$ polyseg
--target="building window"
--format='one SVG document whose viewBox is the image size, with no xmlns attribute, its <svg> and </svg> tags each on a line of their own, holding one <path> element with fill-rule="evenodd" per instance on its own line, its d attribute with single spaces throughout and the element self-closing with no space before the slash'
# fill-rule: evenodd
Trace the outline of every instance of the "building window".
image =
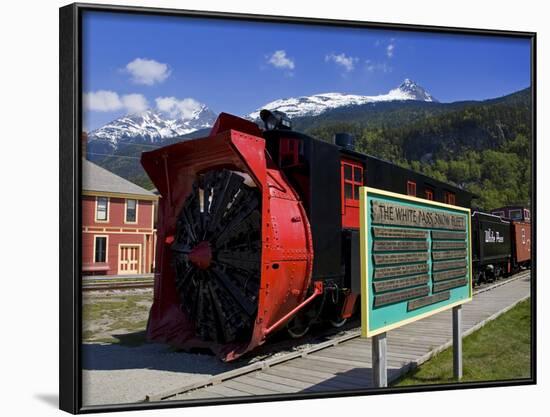
<svg viewBox="0 0 550 417">
<path fill-rule="evenodd" d="M 416 183 L 412 181 L 407 181 L 407 194 L 410 196 L 416 196 Z"/>
<path fill-rule="evenodd" d="M 126 202 L 126 213 L 125 222 L 128 223 L 135 223 L 137 220 L 137 200 L 131 199 L 127 199 Z"/>
<path fill-rule="evenodd" d="M 344 200 L 359 200 L 359 187 L 363 185 L 363 167 L 342 162 L 342 166 L 343 168 L 342 172 L 343 176 L 344 196 Z"/>
<path fill-rule="evenodd" d="M 445 194 L 445 198 L 444 202 L 447 204 L 454 205 L 456 204 L 456 198 L 454 193 L 446 191 Z"/>
<path fill-rule="evenodd" d="M 103 236 L 96 236 L 95 239 L 95 243 L 94 248 L 95 246 L 94 262 L 99 263 L 105 263 L 106 261 L 107 241 L 107 237 Z"/>
<path fill-rule="evenodd" d="M 107 197 L 97 197 L 96 206 L 96 220 L 99 221 L 107 221 L 108 219 L 108 201 L 109 201 Z"/>
<path fill-rule="evenodd" d="M 434 199 L 433 190 L 429 188 L 426 188 L 425 191 L 425 198 L 428 200 L 432 200 Z"/>
<path fill-rule="evenodd" d="M 520 209 L 509 210 L 509 216 L 511 220 L 522 220 L 522 210 Z"/>
</svg>

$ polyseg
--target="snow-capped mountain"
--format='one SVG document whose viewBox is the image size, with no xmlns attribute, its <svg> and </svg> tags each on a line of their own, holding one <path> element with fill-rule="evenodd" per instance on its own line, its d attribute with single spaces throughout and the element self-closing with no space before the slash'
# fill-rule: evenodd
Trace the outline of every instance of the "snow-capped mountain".
<svg viewBox="0 0 550 417">
<path fill-rule="evenodd" d="M 412 101 L 438 102 L 435 98 L 422 87 L 407 77 L 399 87 L 391 90 L 386 94 L 374 96 L 370 96 L 336 93 L 327 93 L 291 98 L 280 99 L 266 104 L 259 109 L 249 114 L 248 118 L 255 120 L 259 118 L 260 109 L 277 110 L 284 112 L 291 118 L 307 116 L 316 116 L 328 110 L 340 107 L 365 104 L 370 103 L 394 101 Z"/>
<path fill-rule="evenodd" d="M 94 141 L 97 144 L 107 145 L 114 150 L 120 142 L 141 143 L 150 143 L 155 144 L 165 139 L 184 135 L 200 129 L 212 127 L 216 119 L 217 115 L 205 105 L 201 105 L 187 115 L 163 112 L 156 109 L 151 109 L 138 113 L 126 115 L 115 120 L 89 133 L 88 141 L 91 145 Z"/>
</svg>

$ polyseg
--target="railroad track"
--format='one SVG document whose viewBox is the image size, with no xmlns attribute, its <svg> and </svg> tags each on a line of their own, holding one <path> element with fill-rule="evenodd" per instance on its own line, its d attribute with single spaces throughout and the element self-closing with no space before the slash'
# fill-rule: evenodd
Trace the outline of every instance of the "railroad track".
<svg viewBox="0 0 550 417">
<path fill-rule="evenodd" d="M 100 291 L 123 290 L 138 289 L 153 288 L 154 282 L 151 278 L 151 280 L 144 280 L 124 282 L 109 282 L 109 280 L 105 280 L 97 282 L 89 282 L 83 281 L 82 288 L 83 291 Z"/>
<path fill-rule="evenodd" d="M 333 335 L 328 335 L 329 339 L 318 343 L 310 344 L 301 342 L 303 347 L 298 348 L 294 350 L 280 354 L 275 353 L 265 358 L 253 362 L 236 369 L 208 377 L 192 384 L 183 385 L 163 392 L 147 395 L 144 401 L 149 402 L 168 400 L 186 393 L 211 386 L 217 385 L 230 380 L 250 374 L 256 371 L 260 371 L 268 369 L 276 365 L 302 358 L 306 358 L 328 348 L 340 345 L 360 337 L 360 329 L 352 328 Z M 478 295 L 495 289 L 530 276 L 530 271 L 528 270 L 519 273 L 509 278 L 503 279 L 491 284 L 485 284 L 476 288 L 473 293 L 474 297 Z M 471 328 L 467 333 L 470 333 L 475 329 Z M 317 337 L 322 339 L 323 334 Z M 327 334 L 323 335 L 327 338 Z"/>
</svg>

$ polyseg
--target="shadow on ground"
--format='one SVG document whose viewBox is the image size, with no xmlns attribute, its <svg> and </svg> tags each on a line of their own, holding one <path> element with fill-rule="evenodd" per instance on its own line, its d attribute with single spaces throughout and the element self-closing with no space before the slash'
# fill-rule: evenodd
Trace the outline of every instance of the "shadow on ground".
<svg viewBox="0 0 550 417">
<path fill-rule="evenodd" d="M 363 391 L 366 389 L 373 389 L 373 371 L 371 367 L 367 367 L 363 368 L 354 368 L 344 372 L 337 372 L 334 377 L 328 379 L 319 384 L 314 385 L 301 391 L 302 393 L 315 392 L 335 392 L 337 393 L 343 391 Z M 401 374 L 402 370 L 398 369 L 388 369 L 388 380 L 391 381 L 396 378 Z"/>
<path fill-rule="evenodd" d="M 83 343 L 81 349 L 83 370 L 99 370 L 103 371 L 114 370 L 121 370 L 144 369 L 177 372 L 188 373 L 211 374 L 233 369 L 238 366 L 225 363 L 211 355 L 199 353 L 176 352 L 167 345 L 152 343 L 142 343 L 136 344 L 136 338 L 140 338 L 139 334 L 128 334 L 116 336 L 124 339 L 124 343 L 105 344 L 89 343 Z"/>
</svg>

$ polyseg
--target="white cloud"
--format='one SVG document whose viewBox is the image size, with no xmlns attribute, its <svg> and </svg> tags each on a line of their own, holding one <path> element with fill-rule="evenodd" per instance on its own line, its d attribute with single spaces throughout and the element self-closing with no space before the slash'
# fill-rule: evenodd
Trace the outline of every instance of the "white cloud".
<svg viewBox="0 0 550 417">
<path fill-rule="evenodd" d="M 386 55 L 389 57 L 387 58 L 392 58 L 394 53 L 395 47 L 394 39 L 391 39 L 390 42 L 386 48 Z"/>
<path fill-rule="evenodd" d="M 143 111 L 147 109 L 148 105 L 147 99 L 142 94 L 136 94 L 120 95 L 116 92 L 105 90 L 97 90 L 99 91 L 84 93 L 83 96 L 83 105 L 85 110 L 101 112 L 112 112 L 122 110 L 124 109 L 127 113 L 134 113 Z"/>
<path fill-rule="evenodd" d="M 377 72 L 377 71 L 385 73 L 392 72 L 392 67 L 390 66 L 386 63 L 377 63 L 370 60 L 366 60 L 365 63 L 365 67 L 368 72 Z"/>
<path fill-rule="evenodd" d="M 195 100 L 191 98 L 178 99 L 175 97 L 159 97 L 155 99 L 157 108 L 161 111 L 167 113 L 172 117 L 176 117 L 191 118 L 197 111 L 201 109 L 202 104 Z"/>
<path fill-rule="evenodd" d="M 147 100 L 143 95 L 139 94 L 129 94 L 121 96 L 121 101 L 124 107 L 128 113 L 136 113 L 144 111 L 148 108 L 148 104 Z"/>
<path fill-rule="evenodd" d="M 163 82 L 171 73 L 171 72 L 167 64 L 161 63 L 154 60 L 139 58 L 137 58 L 127 64 L 125 68 L 128 73 L 132 75 L 132 81 L 137 84 L 151 85 Z"/>
<path fill-rule="evenodd" d="M 287 56 L 285 50 L 276 50 L 272 55 L 267 57 L 268 61 L 267 62 L 276 68 L 293 70 L 295 68 L 295 64 L 293 60 Z"/>
<path fill-rule="evenodd" d="M 350 72 L 354 70 L 355 64 L 359 59 L 355 57 L 347 56 L 343 53 L 337 55 L 333 53 L 325 56 L 325 62 L 331 61 L 343 67 L 346 72 Z"/>
</svg>

